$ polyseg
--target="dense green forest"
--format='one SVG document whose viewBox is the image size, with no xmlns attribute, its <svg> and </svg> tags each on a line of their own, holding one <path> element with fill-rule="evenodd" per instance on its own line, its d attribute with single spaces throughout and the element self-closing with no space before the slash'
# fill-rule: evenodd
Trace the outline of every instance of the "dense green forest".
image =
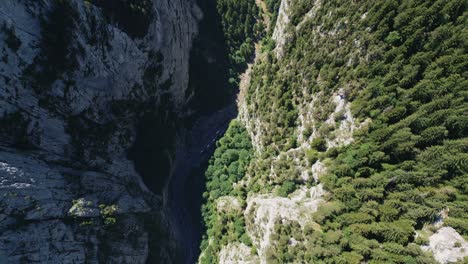
<svg viewBox="0 0 468 264">
<path fill-rule="evenodd" d="M 268 257 L 268 263 L 405 263 L 435 263 L 430 254 L 421 250 L 420 246 L 428 243 L 428 231 L 422 231 L 423 227 L 435 221 L 442 210 L 448 209 L 449 216 L 443 223 L 454 228 L 467 239 L 468 235 L 468 43 L 468 2 L 460 0 L 419 1 L 415 0 L 363 1 L 322 1 L 311 18 L 305 15 L 313 8 L 313 1 L 292 1 L 290 8 L 290 23 L 286 28 L 288 40 L 283 48 L 285 54 L 279 58 L 272 49 L 265 51 L 265 58 L 254 66 L 251 83 L 246 98 L 250 118 L 261 123 L 257 128 L 260 141 L 247 169 L 248 183 L 232 190 L 233 182 L 246 182 L 242 175 L 230 176 L 226 188 L 215 187 L 223 196 L 241 191 L 240 198 L 256 193 L 273 193 L 285 197 L 299 187 L 318 183 L 300 179 L 301 172 L 320 160 L 327 166 L 327 173 L 319 179 L 327 191 L 327 200 L 312 217 L 321 228 L 302 229 L 297 223 L 279 223 L 272 238 L 276 242 Z M 326 122 L 337 106 L 330 98 L 337 93 L 351 103 L 351 111 L 356 123 L 364 124 L 354 132 L 354 142 L 346 146 L 328 147 L 327 142 L 332 141 L 344 114 L 336 118 L 337 124 Z M 223 242 L 226 225 L 209 225 L 208 238 Z M 212 223 L 221 214 L 215 214 L 212 200 L 205 207 L 205 219 Z M 310 111 L 313 121 L 300 128 L 301 122 L 300 115 L 310 105 L 314 105 Z M 265 1 L 273 17 L 277 15 L 278 1 Z M 287 242 L 291 236 L 302 243 L 292 248 Z M 206 176 L 219 174 L 215 167 L 209 166 Z M 298 162 L 287 158 L 290 152 L 297 153 Z M 269 177 L 273 166 L 278 177 Z M 217 197 L 209 187 L 211 200 Z M 230 151 L 224 145 L 222 152 Z M 415 230 L 420 235 L 415 239 Z"/>
<path fill-rule="evenodd" d="M 217 6 L 218 14 L 220 15 L 226 42 L 228 48 L 230 64 L 230 83 L 237 87 L 239 75 L 246 67 L 247 63 L 253 55 L 255 47 L 254 46 L 254 42 L 259 38 L 262 31 L 262 26 L 260 22 L 258 22 L 259 12 L 260 12 L 254 0 L 245 0 L 241 1 L 233 0 L 217 0 Z"/>
<path fill-rule="evenodd" d="M 265 0 L 265 3 L 269 13 L 271 14 L 270 28 L 272 29 L 276 26 L 275 25 L 277 19 L 279 8 L 281 1 L 279 0 Z"/>
<path fill-rule="evenodd" d="M 209 163 L 209 166 L 206 172 L 206 191 L 203 196 L 205 200 L 202 210 L 202 213 L 207 231 L 202 243 L 201 248 L 205 253 L 199 262 L 205 264 L 216 263 L 217 257 L 215 253 L 219 252 L 221 246 L 233 241 L 241 241 L 247 245 L 251 245 L 250 239 L 245 232 L 245 224 L 244 219 L 238 210 L 233 210 L 225 214 L 216 214 L 217 209 L 216 199 L 225 196 L 230 196 L 241 201 L 246 198 L 246 193 L 241 189 L 234 189 L 233 184 L 241 180 L 244 176 L 253 153 L 250 139 L 244 127 L 238 121 L 234 120 L 231 123 L 222 139 L 217 142 L 217 147 L 215 152 Z M 209 239 L 214 239 L 219 243 L 209 243 Z"/>
</svg>

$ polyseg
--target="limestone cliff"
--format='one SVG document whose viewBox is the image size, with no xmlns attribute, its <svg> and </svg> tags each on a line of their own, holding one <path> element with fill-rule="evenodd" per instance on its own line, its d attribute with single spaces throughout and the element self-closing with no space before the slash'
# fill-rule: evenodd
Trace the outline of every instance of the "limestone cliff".
<svg viewBox="0 0 468 264">
<path fill-rule="evenodd" d="M 175 0 L 115 1 L 8 0 L 0 2 L 0 258 L 5 258 L 10 263 L 144 263 L 150 259 L 167 263 L 174 260 L 175 244 L 171 240 L 166 218 L 162 213 L 162 197 L 174 158 L 175 135 L 183 133 L 177 120 L 192 111 L 186 107 L 192 94 L 187 92 L 190 48 L 202 13 L 192 1 Z"/>
</svg>

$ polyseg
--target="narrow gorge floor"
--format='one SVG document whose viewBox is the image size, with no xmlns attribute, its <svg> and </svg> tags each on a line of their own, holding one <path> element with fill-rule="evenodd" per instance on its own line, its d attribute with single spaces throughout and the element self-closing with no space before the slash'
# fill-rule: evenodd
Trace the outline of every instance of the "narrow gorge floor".
<svg viewBox="0 0 468 264">
<path fill-rule="evenodd" d="M 261 47 L 260 43 L 255 43 L 255 51 L 245 70 L 241 75 L 238 91 L 231 91 L 228 74 L 229 68 L 228 53 L 219 16 L 216 9 L 216 2 L 209 0 L 198 0 L 197 3 L 205 14 L 200 24 L 198 39 L 195 41 L 190 60 L 190 81 L 189 88 L 198 91 L 198 96 L 195 100 L 194 106 L 200 110 L 200 114 L 191 123 L 190 127 L 176 152 L 175 170 L 170 181 L 167 196 L 170 220 L 175 228 L 174 233 L 182 251 L 180 257 L 182 262 L 189 264 L 196 263 L 200 254 L 200 244 L 205 231 L 201 211 L 203 193 L 206 189 L 205 182 L 205 173 L 208 163 L 216 148 L 216 141 L 222 137 L 228 128 L 230 121 L 236 118 L 238 114 L 238 104 L 249 85 L 251 71 L 254 64 L 260 56 Z M 262 9 L 264 24 L 269 25 L 266 6 L 259 1 L 255 3 Z"/>
<path fill-rule="evenodd" d="M 176 158 L 172 175 L 167 192 L 166 203 L 169 213 L 169 219 L 172 224 L 174 233 L 180 249 L 180 254 L 177 262 L 191 264 L 196 262 L 200 252 L 200 245 L 204 227 L 201 214 L 202 196 L 205 189 L 205 178 L 204 173 L 216 147 L 216 142 L 225 132 L 231 120 L 237 116 L 236 98 L 235 92 L 230 90 L 228 80 L 228 60 L 226 47 L 220 20 L 217 14 L 215 1 L 209 0 L 200 0 L 196 2 L 205 15 L 199 25 L 199 34 L 193 45 L 190 59 L 189 90 L 196 91 L 191 106 L 199 112 L 194 117 L 186 121 L 187 130 L 176 149 Z"/>
<path fill-rule="evenodd" d="M 202 219 L 201 215 L 202 195 L 205 189 L 204 174 L 207 167 L 209 158 L 211 157 L 215 149 L 217 139 L 223 135 L 229 123 L 237 114 L 235 103 L 230 105 L 212 114 L 202 116 L 197 120 L 188 134 L 184 146 L 177 150 L 177 155 L 179 158 L 176 162 L 176 168 L 170 183 L 169 192 L 168 196 L 171 222 L 177 227 L 176 231 L 176 236 L 183 250 L 182 254 L 184 259 L 183 263 L 195 263 L 199 253 L 199 246 L 203 231 Z"/>
</svg>

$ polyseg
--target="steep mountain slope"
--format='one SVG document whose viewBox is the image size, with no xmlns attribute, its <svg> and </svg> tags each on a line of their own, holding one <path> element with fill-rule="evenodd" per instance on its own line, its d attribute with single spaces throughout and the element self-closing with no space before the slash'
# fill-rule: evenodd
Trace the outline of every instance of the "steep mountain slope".
<svg viewBox="0 0 468 264">
<path fill-rule="evenodd" d="M 199 263 L 442 263 L 465 262 L 468 254 L 467 229 L 468 129 L 467 76 L 468 4 L 466 0 L 404 1 L 241 0 L 23 0 L 0 1 L 0 263 L 193 263 L 198 254 L 197 246 L 202 232 Z M 238 86 L 237 111 L 234 100 Z"/>
<path fill-rule="evenodd" d="M 174 168 L 177 146 L 182 144 L 186 129 L 184 118 L 198 110 L 190 107 L 198 90 L 189 90 L 189 55 L 202 11 L 191 1 L 63 0 L 7 0 L 0 3 L 0 157 L 0 263 L 5 258 L 8 263 L 155 263 L 170 263 L 176 260 L 176 243 L 172 237 L 174 226 L 170 225 L 164 202 L 169 177 Z"/>
<path fill-rule="evenodd" d="M 321 1 L 283 0 L 265 2 L 272 9 L 264 11 L 276 25 L 263 40 L 263 49 L 248 78 L 250 85 L 241 85 L 239 100 L 239 116 L 220 141 L 207 171 L 204 216 L 207 230 L 202 246 L 201 263 L 432 263 L 462 262 L 468 254 L 467 231 L 467 140 L 468 130 L 467 73 L 468 5 L 466 1 L 449 0 L 431 1 Z"/>
</svg>

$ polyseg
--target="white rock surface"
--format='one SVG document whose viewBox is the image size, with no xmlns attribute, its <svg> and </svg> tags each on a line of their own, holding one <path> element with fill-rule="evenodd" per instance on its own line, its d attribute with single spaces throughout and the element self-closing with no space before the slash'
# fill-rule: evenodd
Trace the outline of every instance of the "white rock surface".
<svg viewBox="0 0 468 264">
<path fill-rule="evenodd" d="M 272 37 L 272 39 L 276 41 L 276 46 L 275 51 L 278 57 L 282 57 L 284 53 L 284 46 L 286 43 L 290 33 L 288 33 L 286 29 L 287 27 L 290 23 L 289 12 L 289 8 L 291 0 L 281 0 L 281 3 L 279 9 L 276 23 Z"/>
<path fill-rule="evenodd" d="M 271 243 L 270 238 L 274 230 L 275 223 L 279 220 L 295 221 L 299 223 L 303 229 L 308 224 L 313 223 L 312 215 L 317 209 L 320 204 L 324 202 L 322 197 L 325 193 L 321 184 L 310 188 L 304 187 L 297 190 L 286 198 L 275 196 L 271 194 L 255 195 L 247 199 L 247 207 L 245 211 L 246 227 L 246 231 L 252 239 L 254 244 L 257 248 L 260 259 L 260 263 L 267 263 L 266 258 L 266 252 Z"/>
<path fill-rule="evenodd" d="M 258 256 L 252 254 L 250 248 L 244 244 L 240 243 L 231 243 L 221 248 L 219 255 L 219 263 L 226 264 L 253 264 L 260 263 Z"/>
<path fill-rule="evenodd" d="M 326 167 L 324 163 L 319 160 L 312 165 L 312 174 L 315 181 L 318 181 L 320 177 L 324 175 L 326 172 Z"/>
<path fill-rule="evenodd" d="M 221 196 L 223 197 L 219 197 L 216 201 L 216 207 L 218 211 L 219 212 L 223 212 L 227 213 L 232 212 L 241 212 L 242 210 L 240 203 L 240 202 L 237 197 L 229 196 Z"/>
<path fill-rule="evenodd" d="M 332 99 L 335 104 L 335 109 L 334 111 L 325 123 L 333 125 L 339 123 L 339 124 L 335 131 L 335 137 L 332 139 L 327 141 L 328 148 L 333 147 L 341 146 L 350 144 L 353 140 L 353 135 L 354 131 L 360 128 L 371 121 L 367 120 L 361 123 L 356 123 L 356 121 L 352 115 L 350 106 L 351 106 L 350 102 L 346 100 L 344 91 L 345 90 L 341 89 L 333 94 Z"/>
<path fill-rule="evenodd" d="M 429 245 L 421 247 L 425 250 L 431 251 L 438 262 L 443 264 L 456 262 L 468 256 L 468 243 L 456 230 L 451 227 L 442 227 L 434 234 L 429 237 Z"/>
</svg>

